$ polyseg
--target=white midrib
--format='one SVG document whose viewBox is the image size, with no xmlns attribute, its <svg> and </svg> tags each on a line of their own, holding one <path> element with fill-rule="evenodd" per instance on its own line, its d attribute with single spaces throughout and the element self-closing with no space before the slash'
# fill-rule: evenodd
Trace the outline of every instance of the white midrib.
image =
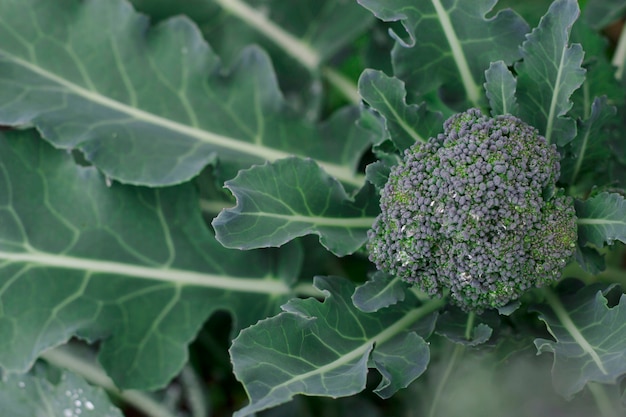
<svg viewBox="0 0 626 417">
<path fill-rule="evenodd" d="M 237 213 L 238 217 L 246 216 L 259 217 L 264 217 L 278 219 L 283 219 L 292 222 L 310 223 L 319 226 L 324 226 L 346 228 L 370 228 L 375 221 L 375 217 L 345 218 L 322 217 L 316 216 L 292 215 L 285 215 L 273 213 L 257 212 L 253 212 L 251 213 Z"/>
<path fill-rule="evenodd" d="M 602 225 L 609 224 L 626 225 L 626 220 L 614 220 L 589 218 L 584 218 L 580 219 L 577 219 L 577 224 L 582 225 Z"/>
<path fill-rule="evenodd" d="M 604 375 L 609 375 L 600 357 L 594 348 L 580 332 L 578 328 L 571 319 L 570 316 L 556 295 L 551 290 L 546 289 L 545 293 L 548 303 L 555 313 L 558 319 L 566 330 L 583 350 L 583 351 L 589 355 L 598 368 Z"/>
<path fill-rule="evenodd" d="M 317 375 L 322 375 L 339 367 L 347 364 L 359 358 L 374 346 L 382 344 L 386 342 L 403 330 L 408 328 L 411 324 L 423 317 L 437 310 L 445 304 L 445 299 L 434 299 L 420 307 L 410 311 L 392 325 L 386 328 L 379 333 L 366 340 L 360 345 L 340 357 L 334 361 L 308 372 L 296 376 L 272 388 L 271 392 L 266 395 L 267 398 L 274 391 L 281 388 Z"/>
<path fill-rule="evenodd" d="M 0 259 L 12 262 L 20 262 L 54 268 L 59 268 L 107 274 L 112 274 L 136 278 L 169 282 L 176 285 L 185 285 L 240 292 L 272 294 L 290 294 L 291 290 L 285 283 L 267 278 L 245 278 L 231 277 L 214 274 L 167 268 L 154 268 L 110 261 L 85 259 L 62 255 L 51 254 L 39 252 L 24 253 L 0 252 Z"/>
<path fill-rule="evenodd" d="M 417 142 L 427 142 L 424 138 L 410 126 L 408 124 L 404 118 L 400 117 L 395 108 L 391 104 L 384 93 L 379 90 L 378 88 L 374 87 L 379 94 L 383 101 L 386 106 L 392 114 L 396 122 L 398 122 L 403 130 L 407 133 Z"/>
<path fill-rule="evenodd" d="M 313 50 L 309 45 L 301 41 L 271 21 L 263 14 L 259 11 L 254 9 L 247 4 L 239 0 L 215 0 L 222 8 L 228 11 L 247 23 L 249 25 L 262 33 L 286 51 L 290 55 L 295 58 L 310 71 L 314 71 L 319 67 L 321 59 L 317 51 Z"/>
<path fill-rule="evenodd" d="M 1 58 L 4 54 L 5 59 L 13 62 L 40 76 L 64 87 L 70 92 L 87 100 L 128 115 L 132 118 L 179 133 L 183 134 L 205 143 L 266 160 L 271 162 L 294 155 L 289 153 L 259 145 L 246 142 L 230 137 L 217 134 L 182 124 L 133 107 L 117 101 L 77 85 L 67 80 L 15 56 L 0 53 Z M 350 169 L 343 166 L 316 160 L 319 166 L 323 168 L 326 172 L 343 182 L 359 187 L 365 182 L 363 177 L 352 173 Z"/>
<path fill-rule="evenodd" d="M 563 48 L 560 59 L 557 73 L 557 77 L 555 81 L 555 88 L 552 95 L 548 117 L 546 128 L 546 133 L 545 137 L 548 144 L 550 144 L 553 131 L 554 120 L 556 117 L 556 109 L 558 93 L 560 87 L 563 70 L 564 61 L 566 52 L 566 48 Z"/>
<path fill-rule="evenodd" d="M 446 11 L 439 0 L 431 0 L 447 40 L 449 44 L 463 84 L 470 102 L 477 107 L 480 99 L 480 88 L 475 81 L 472 75 L 466 58 L 449 17 Z"/>
</svg>

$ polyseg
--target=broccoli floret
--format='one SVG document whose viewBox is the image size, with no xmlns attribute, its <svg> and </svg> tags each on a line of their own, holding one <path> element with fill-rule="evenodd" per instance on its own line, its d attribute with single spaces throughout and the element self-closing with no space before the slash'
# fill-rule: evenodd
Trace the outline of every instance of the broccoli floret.
<svg viewBox="0 0 626 417">
<path fill-rule="evenodd" d="M 444 133 L 424 143 L 417 143 L 405 151 L 403 160 L 392 169 L 387 183 L 381 192 L 381 212 L 369 233 L 368 248 L 371 260 L 378 268 L 415 285 L 431 295 L 442 295 L 447 289 L 454 303 L 467 311 L 479 311 L 503 306 L 519 297 L 530 288 L 548 284 L 560 278 L 561 270 L 574 252 L 577 235 L 575 213 L 572 200 L 554 187 L 559 175 L 559 156 L 554 145 L 550 145 L 536 130 L 513 116 L 486 117 L 476 108 L 453 116 L 444 123 Z"/>
</svg>

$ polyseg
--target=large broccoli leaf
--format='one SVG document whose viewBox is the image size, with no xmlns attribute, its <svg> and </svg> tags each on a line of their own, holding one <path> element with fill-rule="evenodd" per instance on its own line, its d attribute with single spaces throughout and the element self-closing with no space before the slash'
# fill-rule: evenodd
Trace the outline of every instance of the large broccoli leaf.
<svg viewBox="0 0 626 417">
<path fill-rule="evenodd" d="M 576 0 L 556 0 L 550 7 L 547 14 L 543 16 L 538 26 L 527 37 L 521 48 L 523 60 L 515 66 L 518 76 L 517 96 L 519 104 L 518 116 L 528 123 L 536 127 L 549 143 L 555 143 L 561 147 L 573 139 L 576 134 L 575 120 L 566 115 L 572 106 L 570 98 L 573 92 L 581 86 L 585 77 L 585 71 L 582 67 L 583 51 L 579 44 L 569 45 L 569 38 L 571 29 L 580 12 Z"/>
<path fill-rule="evenodd" d="M 288 282 L 298 276 L 301 254 L 294 245 L 278 251 L 234 251 L 223 248 L 208 230 L 200 215 L 197 198 L 191 185 L 154 190 L 113 184 L 110 188 L 94 167 L 78 167 L 70 155 L 55 150 L 31 132 L 3 132 L 0 139 L 0 367 L 8 371 L 22 372 L 28 369 L 40 353 L 77 335 L 92 341 L 102 339 L 100 359 L 107 372 L 120 387 L 156 388 L 165 385 L 187 361 L 187 346 L 209 315 L 217 309 L 232 311 L 236 330 L 277 312 L 280 304 L 293 295 Z"/>
<path fill-rule="evenodd" d="M 444 90 L 443 95 L 450 101 L 460 102 L 459 107 L 467 108 L 468 104 L 478 108 L 483 101 L 481 86 L 484 81 L 484 72 L 493 61 L 502 60 L 509 65 L 519 58 L 518 47 L 528 29 L 527 24 L 516 14 L 510 10 L 501 11 L 494 17 L 488 19 L 484 18 L 495 6 L 497 0 L 462 1 L 454 0 L 443 1 L 439 0 L 415 1 L 411 0 L 358 0 L 360 4 L 372 11 L 379 19 L 386 21 L 401 21 L 409 39 L 404 41 L 399 33 L 391 32 L 397 41 L 392 53 L 395 76 L 406 82 L 409 90 L 418 95 L 423 95 L 440 89 Z M 458 90 L 464 92 L 464 96 L 457 97 Z"/>
<path fill-rule="evenodd" d="M 351 100 L 358 102 L 359 98 L 353 81 L 349 81 L 345 89 L 341 82 L 336 83 L 334 77 L 344 78 L 332 66 L 330 58 L 336 55 L 373 24 L 373 16 L 353 1 L 316 0 L 215 0 L 130 0 L 138 9 L 157 19 L 161 19 L 184 13 L 196 22 L 208 41 L 227 64 L 235 61 L 242 50 L 250 44 L 258 44 L 269 53 L 276 69 L 281 87 L 290 103 L 316 114 L 322 91 L 320 77 L 324 78 Z"/>
<path fill-rule="evenodd" d="M 0 4 L 0 123 L 14 125 L 33 123 L 57 147 L 81 149 L 87 158 L 110 177 L 128 183 L 147 185 L 169 185 L 188 180 L 217 157 L 232 171 L 256 163 L 283 158 L 293 154 L 316 158 L 328 173 L 347 183 L 361 186 L 363 181 L 353 174 L 361 153 L 368 144 L 368 134 L 353 134 L 357 112 L 344 112 L 333 121 L 342 127 L 339 137 L 325 134 L 324 129 L 310 123 L 288 108 L 278 88 L 274 72 L 267 55 L 256 47 L 246 49 L 228 71 L 205 42 L 196 26 L 185 17 L 175 17 L 149 29 L 147 18 L 136 14 L 124 0 L 7 0 Z M 353 137 L 356 141 L 344 141 L 343 137 Z"/>
<path fill-rule="evenodd" d="M 626 296 L 622 294 L 617 305 L 609 307 L 603 291 L 594 286 L 589 286 L 579 290 L 576 294 L 560 298 L 549 291 L 546 292 L 549 306 L 539 306 L 540 319 L 544 321 L 555 340 L 537 339 L 535 344 L 539 353 L 550 352 L 554 353 L 553 381 L 557 392 L 568 398 L 583 389 L 588 382 L 615 383 L 620 376 L 626 373 Z"/>
<path fill-rule="evenodd" d="M 578 227 L 578 236 L 581 246 L 585 246 L 588 242 L 600 249 L 607 244 L 612 245 L 616 239 L 626 244 L 626 202 L 621 195 L 614 193 L 609 193 L 603 192 L 594 197 L 584 201 L 576 200 L 575 203 Z"/>
<path fill-rule="evenodd" d="M 424 371 L 429 361 L 429 348 L 423 337 L 431 332 L 435 317 L 432 313 L 444 304 L 439 299 L 418 307 L 415 298 L 410 296 L 403 302 L 373 314 L 367 314 L 355 308 L 350 299 L 355 287 L 347 280 L 336 277 L 316 277 L 315 286 L 327 294 L 323 304 L 315 299 L 293 300 L 283 307 L 285 312 L 242 331 L 234 341 L 230 351 L 236 376 L 243 383 L 250 398 L 250 404 L 234 415 L 244 416 L 288 401 L 297 394 L 339 397 L 355 394 L 364 389 L 368 365 L 379 370 L 384 377 L 375 392 L 386 399 L 399 389 L 405 387 Z"/>
<path fill-rule="evenodd" d="M 8 376 L 0 381 L 0 400 L 3 415 L 14 417 L 123 417 L 121 411 L 114 407 L 101 389 L 93 387 L 72 373 L 63 372 L 55 382 L 48 379 L 43 369 L 33 375 L 18 375 Z"/>
<path fill-rule="evenodd" d="M 322 171 L 314 161 L 295 158 L 288 158 L 262 166 L 258 166 L 242 171 L 232 180 L 226 181 L 225 186 L 237 197 L 237 206 L 222 211 L 213 221 L 217 239 L 226 247 L 242 249 L 280 246 L 297 237 L 312 234 L 319 234 L 322 245 L 332 252 L 340 256 L 353 253 L 367 241 L 367 233 L 379 212 L 378 199 L 371 184 L 366 185 L 354 199 L 349 197 L 340 183 Z"/>
</svg>

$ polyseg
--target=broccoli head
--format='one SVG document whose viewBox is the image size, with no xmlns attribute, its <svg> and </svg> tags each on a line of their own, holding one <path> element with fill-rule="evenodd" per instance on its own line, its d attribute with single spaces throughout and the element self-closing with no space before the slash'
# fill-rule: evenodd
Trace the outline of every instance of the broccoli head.
<svg viewBox="0 0 626 417">
<path fill-rule="evenodd" d="M 477 108 L 450 117 L 444 124 L 444 133 L 424 143 L 417 143 L 405 151 L 403 160 L 392 169 L 387 183 L 381 192 L 381 212 L 369 233 L 368 248 L 371 260 L 378 268 L 415 285 L 431 295 L 442 295 L 447 289 L 453 302 L 466 311 L 481 311 L 486 308 L 500 307 L 518 298 L 528 289 L 548 284 L 560 278 L 561 271 L 574 251 L 577 238 L 576 220 L 573 202 L 554 186 L 559 175 L 559 156 L 554 145 L 549 145 L 537 130 L 512 116 L 485 117 Z"/>
</svg>

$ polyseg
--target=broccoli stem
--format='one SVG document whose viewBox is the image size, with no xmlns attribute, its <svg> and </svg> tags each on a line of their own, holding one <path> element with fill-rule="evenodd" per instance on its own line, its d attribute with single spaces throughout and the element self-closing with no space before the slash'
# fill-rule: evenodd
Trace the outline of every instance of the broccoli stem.
<svg viewBox="0 0 626 417">
<path fill-rule="evenodd" d="M 440 398 L 454 367 L 455 367 L 462 357 L 465 350 L 465 346 L 461 344 L 457 344 L 455 347 L 448 364 L 441 379 L 440 380 L 435 392 L 428 415 L 428 417 L 435 417 L 437 413 L 437 409 L 440 401 Z M 466 321 L 465 336 L 466 340 L 471 340 L 472 338 L 473 329 L 476 316 L 476 312 L 470 312 Z"/>
<path fill-rule="evenodd" d="M 465 350 L 465 345 L 457 344 L 454 349 L 447 366 L 441 379 L 440 380 L 432 400 L 429 412 L 427 417 L 434 417 L 437 415 L 437 411 L 440 400 L 440 398 L 454 367 L 456 366 L 463 354 Z"/>
<path fill-rule="evenodd" d="M 621 415 L 614 407 L 612 402 L 606 392 L 604 386 L 598 383 L 590 382 L 587 386 L 593 397 L 602 417 L 618 417 Z"/>
</svg>

